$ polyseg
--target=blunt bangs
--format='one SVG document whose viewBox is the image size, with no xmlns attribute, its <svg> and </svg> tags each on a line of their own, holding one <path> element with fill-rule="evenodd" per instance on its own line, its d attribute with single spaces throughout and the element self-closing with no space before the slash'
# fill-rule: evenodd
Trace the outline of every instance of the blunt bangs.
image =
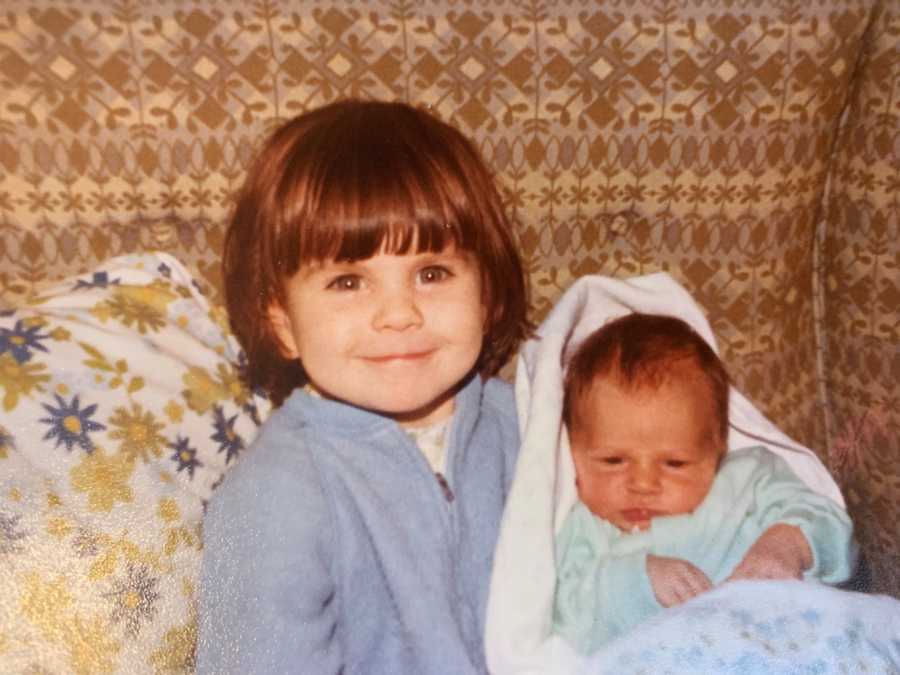
<svg viewBox="0 0 900 675">
<path fill-rule="evenodd" d="M 291 162 L 273 196 L 280 215 L 272 250 L 281 252 L 283 275 L 292 276 L 304 264 L 327 260 L 354 261 L 367 259 L 379 253 L 402 254 L 441 251 L 451 244 L 460 250 L 477 251 L 482 224 L 473 222 L 478 200 L 461 181 L 461 169 L 452 152 L 432 128 L 422 126 L 416 117 L 411 117 L 408 125 L 400 125 L 395 113 L 385 120 L 384 129 L 372 130 L 360 124 L 335 124 L 317 137 L 304 139 L 293 153 L 298 160 Z"/>
</svg>

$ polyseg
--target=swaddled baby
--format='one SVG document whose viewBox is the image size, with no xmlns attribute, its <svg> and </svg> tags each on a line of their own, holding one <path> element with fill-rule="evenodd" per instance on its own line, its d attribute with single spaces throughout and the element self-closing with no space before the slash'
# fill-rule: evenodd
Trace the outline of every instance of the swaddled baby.
<svg viewBox="0 0 900 675">
<path fill-rule="evenodd" d="M 686 322 L 670 316 L 632 313 L 605 324 L 582 342 L 568 364 L 564 385 L 563 420 L 568 431 L 579 499 L 556 538 L 557 582 L 554 611 L 554 631 L 567 639 L 580 653 L 588 653 L 664 607 L 671 607 L 731 579 L 813 579 L 834 584 L 849 579 L 855 560 L 851 521 L 840 505 L 808 488 L 777 455 L 759 446 L 727 452 L 729 377 L 715 352 Z"/>
</svg>

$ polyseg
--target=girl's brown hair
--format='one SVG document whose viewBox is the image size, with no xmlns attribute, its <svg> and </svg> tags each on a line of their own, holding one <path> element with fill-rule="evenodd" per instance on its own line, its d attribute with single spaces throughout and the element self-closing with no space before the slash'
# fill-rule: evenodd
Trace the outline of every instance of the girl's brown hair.
<svg viewBox="0 0 900 675">
<path fill-rule="evenodd" d="M 285 358 L 268 316 L 272 307 L 286 304 L 285 283 L 305 264 L 324 260 L 353 261 L 366 259 L 382 251 L 395 254 L 442 251 L 449 243 L 474 255 L 480 266 L 486 321 L 482 352 L 475 367 L 484 378 L 496 374 L 531 328 L 527 320 L 527 284 L 510 223 L 505 214 L 498 188 L 475 147 L 457 130 L 420 109 L 401 103 L 347 100 L 321 107 L 292 119 L 272 134 L 251 166 L 238 199 L 226 235 L 223 261 L 226 301 L 232 328 L 247 355 L 249 384 L 265 389 L 277 406 L 294 388 L 307 383 L 301 362 Z"/>
<path fill-rule="evenodd" d="M 672 378 L 700 376 L 708 386 L 713 405 L 719 442 L 723 444 L 727 441 L 728 423 L 729 377 L 723 363 L 708 343 L 684 321 L 675 317 L 654 314 L 632 313 L 613 320 L 596 330 L 581 343 L 570 360 L 564 382 L 563 421 L 569 429 L 580 413 L 578 408 L 597 378 L 604 377 L 612 379 L 616 385 L 628 390 L 651 389 L 659 387 Z"/>
</svg>

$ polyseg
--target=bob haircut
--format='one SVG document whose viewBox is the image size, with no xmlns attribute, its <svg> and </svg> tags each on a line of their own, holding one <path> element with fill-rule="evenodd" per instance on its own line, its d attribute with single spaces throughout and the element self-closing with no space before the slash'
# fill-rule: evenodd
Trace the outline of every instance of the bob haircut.
<svg viewBox="0 0 900 675">
<path fill-rule="evenodd" d="M 684 321 L 674 317 L 654 314 L 632 313 L 616 319 L 600 327 L 581 343 L 569 363 L 564 382 L 563 420 L 568 429 L 582 413 L 581 405 L 597 378 L 609 378 L 618 386 L 628 391 L 653 390 L 672 380 L 700 378 L 708 387 L 711 396 L 719 443 L 723 445 L 727 441 L 728 423 L 729 377 L 723 363 L 708 343 Z"/>
<path fill-rule="evenodd" d="M 273 132 L 249 170 L 226 233 L 223 262 L 226 302 L 233 331 L 247 354 L 247 382 L 266 391 L 276 406 L 308 379 L 299 360 L 286 358 L 269 319 L 271 308 L 286 303 L 285 283 L 305 264 L 329 260 L 355 262 L 383 252 L 394 254 L 437 252 L 451 244 L 474 255 L 480 270 L 486 319 L 481 353 L 474 368 L 484 377 L 495 375 L 529 333 L 527 284 L 510 222 L 505 216 L 499 191 L 477 150 L 459 131 L 422 110 L 403 103 L 344 100 L 301 114 Z"/>
</svg>

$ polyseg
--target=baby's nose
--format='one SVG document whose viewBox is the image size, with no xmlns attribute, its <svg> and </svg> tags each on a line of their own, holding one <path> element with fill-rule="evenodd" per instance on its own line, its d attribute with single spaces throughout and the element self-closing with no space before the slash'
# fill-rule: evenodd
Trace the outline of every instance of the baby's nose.
<svg viewBox="0 0 900 675">
<path fill-rule="evenodd" d="M 658 469 L 653 466 L 635 466 L 629 474 L 631 488 L 636 491 L 649 492 L 658 490 L 660 485 L 660 478 Z"/>
</svg>

